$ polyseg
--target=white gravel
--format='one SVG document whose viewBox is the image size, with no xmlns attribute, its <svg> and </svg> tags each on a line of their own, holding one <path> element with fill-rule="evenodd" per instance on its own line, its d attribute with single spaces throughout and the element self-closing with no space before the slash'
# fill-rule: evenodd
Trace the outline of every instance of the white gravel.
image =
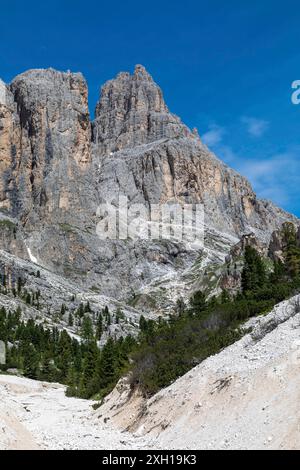
<svg viewBox="0 0 300 470">
<path fill-rule="evenodd" d="M 220 353 L 208 359 L 146 402 L 138 393 L 126 400 L 126 387 L 121 387 L 113 392 L 99 412 L 104 417 L 113 414 L 112 421 L 123 429 L 129 426 L 136 436 L 152 437 L 154 446 L 169 449 L 300 449 L 300 329 L 299 296 L 275 306 L 271 314 L 251 320 L 246 326 L 252 326 L 252 332 Z"/>
<path fill-rule="evenodd" d="M 145 446 L 145 439 L 134 439 L 132 435 L 125 433 L 113 428 L 109 423 L 100 425 L 92 420 L 94 412 L 91 401 L 65 397 L 65 388 L 60 385 L 44 383 L 14 376 L 0 375 L 0 394 L 1 398 L 0 409 L 0 449 L 34 449 L 38 448 L 45 449 L 114 449 L 141 448 Z"/>
<path fill-rule="evenodd" d="M 66 397 L 64 386 L 39 382 L 17 377 L 0 375 L 0 449 L 140 449 L 300 449 L 300 313 L 299 296 L 277 305 L 269 315 L 251 320 L 246 326 L 252 326 L 252 332 L 220 353 L 208 359 L 149 400 L 145 400 L 139 393 L 129 394 L 125 380 L 121 381 L 102 407 L 95 412 L 92 408 L 92 402 Z M 129 428 L 131 432 L 121 432 Z"/>
</svg>

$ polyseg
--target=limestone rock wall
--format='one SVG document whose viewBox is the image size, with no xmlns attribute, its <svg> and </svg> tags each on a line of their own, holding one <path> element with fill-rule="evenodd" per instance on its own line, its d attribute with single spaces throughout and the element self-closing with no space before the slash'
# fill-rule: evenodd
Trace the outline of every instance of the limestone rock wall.
<svg viewBox="0 0 300 470">
<path fill-rule="evenodd" d="M 103 85 L 95 119 L 91 123 L 88 107 L 88 92 L 86 83 L 81 73 L 59 72 L 52 69 L 28 71 L 16 77 L 10 85 L 0 84 L 0 210 L 19 221 L 27 250 L 41 266 L 76 280 L 80 284 L 95 286 L 102 293 L 117 297 L 129 296 L 133 288 L 135 292 L 155 279 L 176 276 L 202 254 L 183 245 L 165 242 L 129 241 L 100 241 L 96 234 L 97 208 L 100 202 L 117 200 L 120 194 L 128 196 L 129 204 L 140 203 L 146 204 L 176 202 L 181 204 L 204 203 L 206 226 L 220 233 L 217 244 L 213 238 L 214 251 L 218 260 L 229 251 L 222 246 L 222 240 L 232 236 L 232 244 L 245 234 L 252 233 L 267 244 L 273 231 L 285 221 L 296 219 L 269 203 L 257 199 L 248 181 L 223 163 L 203 145 L 197 133 L 189 130 L 167 107 L 160 89 L 143 66 L 137 65 L 133 74 L 123 72 Z M 212 232 L 208 231 L 206 238 L 209 247 Z M 6 240 L 5 247 L 14 247 L 10 240 Z M 7 229 L 4 235 L 10 238 Z"/>
</svg>

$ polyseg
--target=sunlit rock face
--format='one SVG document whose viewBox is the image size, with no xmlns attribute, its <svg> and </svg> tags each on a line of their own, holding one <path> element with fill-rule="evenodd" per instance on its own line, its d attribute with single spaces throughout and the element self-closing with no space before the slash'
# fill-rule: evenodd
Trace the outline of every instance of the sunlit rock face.
<svg viewBox="0 0 300 470">
<path fill-rule="evenodd" d="M 143 66 L 137 65 L 132 76 L 128 73 L 121 73 L 114 79 L 107 82 L 101 89 L 101 97 L 96 109 L 94 127 L 94 139 L 101 153 L 107 153 L 133 147 L 166 138 L 174 138 L 192 135 L 188 128 L 182 124 L 178 117 L 170 113 L 164 101 L 161 90 Z"/>
<path fill-rule="evenodd" d="M 268 238 L 280 219 L 284 219 L 286 215 L 271 204 L 257 199 L 248 181 L 243 177 L 223 163 L 203 145 L 197 133 L 188 129 L 179 118 L 170 112 L 164 101 L 161 90 L 143 66 L 137 65 L 133 73 L 121 73 L 114 79 L 110 80 L 102 86 L 100 99 L 96 107 L 96 117 L 93 123 L 93 137 L 95 156 L 98 160 L 101 171 L 100 178 L 100 194 L 106 198 L 108 194 L 113 198 L 121 191 L 129 196 L 130 200 L 147 203 L 164 203 L 171 200 L 181 203 L 203 203 L 205 207 L 206 224 L 216 228 L 240 236 L 251 231 L 258 232 L 260 237 Z"/>
<path fill-rule="evenodd" d="M 7 89 L 5 105 L 0 106 L 0 148 L 1 162 L 0 203 L 2 208 L 8 210 L 10 214 L 20 220 L 35 258 L 52 269 L 59 269 L 79 257 L 73 253 L 85 251 L 70 227 L 75 224 L 80 232 L 85 226 L 91 212 L 90 207 L 94 199 L 90 194 L 93 187 L 91 183 L 91 125 L 88 107 L 88 95 L 86 83 L 81 74 L 64 73 L 50 69 L 46 70 L 31 70 L 16 77 Z M 65 235 L 66 229 L 72 238 L 72 242 Z"/>
<path fill-rule="evenodd" d="M 0 81 L 0 210 L 18 222 L 18 228 L 11 233 L 24 239 L 25 257 L 31 257 L 44 267 L 72 279 L 79 284 L 96 287 L 99 292 L 119 298 L 128 298 L 157 281 L 176 278 L 180 286 L 184 288 L 186 282 L 179 277 L 202 255 L 204 262 L 221 262 L 242 235 L 253 232 L 262 242 L 268 243 L 272 232 L 285 221 L 294 218 L 267 202 L 257 199 L 248 181 L 223 163 L 203 145 L 197 131 L 191 131 L 166 107 L 161 90 L 143 66 L 138 65 L 132 74 L 123 72 L 103 85 L 93 123 L 89 115 L 87 85 L 81 73 L 59 72 L 52 69 L 28 71 L 18 76 L 7 86 Z M 177 203 L 181 205 L 199 203 L 204 205 L 207 230 L 204 252 L 181 243 L 162 240 L 100 240 L 96 234 L 97 208 L 101 202 L 110 201 L 116 204 L 120 194 L 128 197 L 129 205 L 141 203 L 148 209 L 151 204 Z M 8 242 L 4 245 L 13 252 L 14 243 Z"/>
<path fill-rule="evenodd" d="M 48 70 L 35 70 L 29 71 L 15 78 L 11 84 L 11 88 L 21 131 L 19 140 L 15 144 L 19 148 L 18 161 L 18 189 L 20 204 L 16 209 L 21 212 L 22 217 L 34 217 L 33 212 L 45 217 L 54 212 L 60 216 L 63 211 L 70 211 L 77 206 L 78 194 L 74 184 L 77 178 L 84 174 L 91 160 L 90 147 L 90 122 L 88 109 L 86 84 L 81 74 L 62 73 L 50 69 Z"/>
</svg>

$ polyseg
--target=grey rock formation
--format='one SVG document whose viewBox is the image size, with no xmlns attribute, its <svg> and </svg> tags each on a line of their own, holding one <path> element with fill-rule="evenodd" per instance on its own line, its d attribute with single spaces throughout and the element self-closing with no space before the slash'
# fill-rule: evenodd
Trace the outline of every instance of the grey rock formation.
<svg viewBox="0 0 300 470">
<path fill-rule="evenodd" d="M 63 213 L 63 219 L 77 207 L 85 192 L 84 188 L 75 188 L 77 181 L 77 176 L 84 174 L 91 159 L 90 150 L 90 136 L 91 132 L 87 98 L 87 89 L 86 84 L 81 74 L 62 73 L 50 70 L 33 70 L 25 73 L 15 78 L 10 87 L 13 95 L 17 115 L 19 119 L 20 135 L 15 144 L 17 150 L 16 161 L 17 170 L 15 175 L 17 187 L 10 196 L 12 206 L 18 216 L 28 223 L 28 217 L 31 223 L 35 223 L 38 218 L 47 219 L 53 212 L 58 219 Z"/>
<path fill-rule="evenodd" d="M 86 83 L 81 74 L 62 73 L 50 70 L 31 70 L 15 78 L 7 91 L 6 104 L 0 107 L 0 124 L 3 130 L 0 135 L 1 169 L 1 181 L 0 185 L 1 207 L 21 221 L 27 245 L 41 265 L 63 273 L 74 260 L 74 271 L 86 271 L 82 259 L 82 253 L 88 245 L 80 234 L 91 227 L 90 217 L 93 212 L 91 208 L 95 201 L 93 196 L 94 186 L 91 182 L 91 126 L 88 108 Z"/>
<path fill-rule="evenodd" d="M 290 216 L 277 208 L 269 202 L 258 200 L 248 181 L 215 157 L 202 143 L 198 135 L 191 132 L 177 117 L 170 113 L 163 99 L 162 92 L 145 69 L 138 64 L 133 74 L 121 73 L 113 80 L 108 81 L 102 88 L 100 100 L 96 108 L 96 118 L 93 124 L 94 158 L 99 163 L 100 175 L 98 186 L 101 197 L 114 199 L 120 192 L 129 196 L 130 202 L 163 203 L 173 201 L 181 203 L 203 203 L 205 207 L 206 224 L 221 231 L 239 236 L 253 231 L 262 239 L 267 240 L 274 229 Z"/>
<path fill-rule="evenodd" d="M 258 200 L 248 181 L 223 163 L 203 145 L 197 133 L 191 131 L 167 108 L 160 89 L 142 66 L 136 66 L 133 74 L 123 73 L 103 85 L 94 123 L 90 121 L 87 98 L 87 86 L 81 74 L 64 73 L 53 70 L 32 70 L 17 76 L 8 87 L 1 83 L 0 116 L 0 209 L 18 222 L 16 232 L 3 231 L 2 248 L 74 281 L 83 288 L 96 287 L 102 294 L 136 303 L 140 297 L 149 299 L 150 310 L 159 305 L 164 311 L 170 304 L 169 291 L 173 300 L 180 294 L 189 295 L 187 285 L 197 287 L 196 277 L 201 276 L 205 266 L 212 263 L 223 263 L 231 248 L 244 234 L 253 233 L 266 246 L 272 234 L 285 220 L 297 220 L 269 202 Z M 187 204 L 202 203 L 205 209 L 206 239 L 204 250 L 168 240 L 100 240 L 96 234 L 97 208 L 100 202 L 111 201 L 116 204 L 120 194 L 128 196 L 129 204 L 142 203 L 148 210 L 151 203 L 162 204 L 170 203 Z M 11 237 L 21 241 L 17 249 Z"/>
<path fill-rule="evenodd" d="M 98 151 L 102 154 L 108 153 L 128 148 L 133 148 L 139 145 L 157 141 L 164 138 L 170 139 L 185 136 L 193 137 L 188 128 L 182 124 L 178 117 L 170 113 L 164 101 L 161 90 L 154 82 L 152 78 L 142 65 L 137 65 L 133 75 L 126 73 L 120 73 L 116 79 L 108 81 L 101 89 L 101 97 L 96 109 L 96 118 L 93 125 L 94 140 L 98 147 Z"/>
</svg>

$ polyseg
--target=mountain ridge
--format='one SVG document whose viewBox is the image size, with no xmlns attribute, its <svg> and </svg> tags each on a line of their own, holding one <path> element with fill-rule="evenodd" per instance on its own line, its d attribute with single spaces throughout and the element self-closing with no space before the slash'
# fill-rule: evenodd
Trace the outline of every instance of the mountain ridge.
<svg viewBox="0 0 300 470">
<path fill-rule="evenodd" d="M 198 134 L 189 130 L 178 117 L 169 112 L 160 89 L 143 66 L 137 65 L 133 73 L 122 72 L 104 84 L 96 109 L 96 117 L 92 121 L 88 107 L 88 88 L 82 73 L 61 72 L 51 69 L 33 69 L 18 75 L 6 88 L 6 102 L 0 105 L 0 207 L 4 215 L 13 216 L 18 222 L 15 236 L 6 231 L 5 246 L 13 251 L 17 249 L 14 237 L 25 242 L 18 242 L 18 255 L 38 262 L 43 267 L 77 282 L 84 287 L 96 287 L 102 294 L 126 300 L 155 281 L 185 270 L 196 261 L 200 253 L 189 249 L 184 244 L 167 241 L 98 240 L 95 228 L 97 224 L 97 206 L 108 200 L 116 200 L 121 193 L 129 198 L 129 206 L 139 202 L 147 207 L 151 204 L 204 204 L 206 232 L 205 258 L 218 261 L 223 234 L 235 243 L 244 235 L 252 232 L 267 245 L 273 232 L 287 220 L 297 223 L 297 219 L 269 202 L 258 199 L 247 179 L 218 159 L 202 142 Z M 225 242 L 223 260 L 229 254 Z M 214 233 L 220 233 L 220 241 L 216 243 Z M 210 245 L 218 246 L 216 254 Z"/>
</svg>

